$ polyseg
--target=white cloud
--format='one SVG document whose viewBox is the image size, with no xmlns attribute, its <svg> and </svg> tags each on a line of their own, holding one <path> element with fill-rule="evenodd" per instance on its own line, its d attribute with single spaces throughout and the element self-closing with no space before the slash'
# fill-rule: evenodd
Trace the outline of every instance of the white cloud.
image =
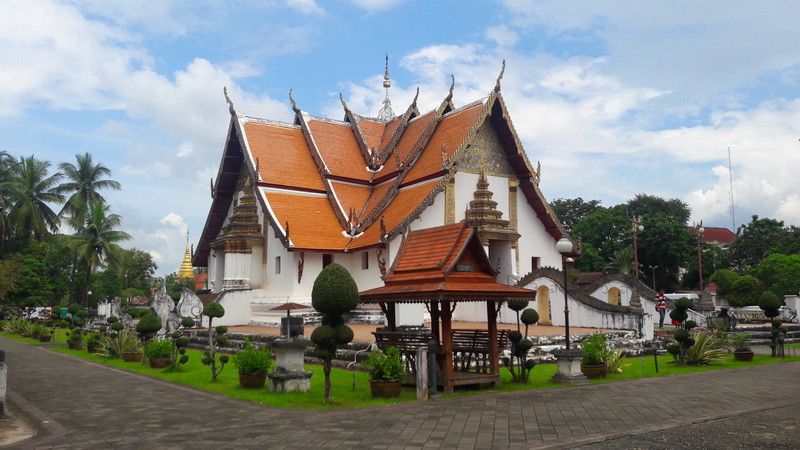
<svg viewBox="0 0 800 450">
<path fill-rule="evenodd" d="M 405 2 L 407 0 L 349 0 L 356 6 L 365 10 L 369 12 L 375 12 L 387 10 L 397 6 Z"/>
<path fill-rule="evenodd" d="M 323 14 L 325 13 L 324 9 L 317 4 L 315 0 L 287 0 L 287 6 L 300 12 L 304 14 Z"/>
<path fill-rule="evenodd" d="M 519 41 L 519 37 L 517 33 L 504 24 L 500 25 L 487 27 L 485 32 L 486 38 L 495 42 L 500 47 L 513 47 Z"/>
</svg>

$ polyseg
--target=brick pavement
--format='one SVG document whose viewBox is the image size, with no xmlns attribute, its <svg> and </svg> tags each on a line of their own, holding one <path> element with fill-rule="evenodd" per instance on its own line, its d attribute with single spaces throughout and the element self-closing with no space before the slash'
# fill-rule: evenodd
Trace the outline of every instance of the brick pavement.
<svg viewBox="0 0 800 450">
<path fill-rule="evenodd" d="M 43 423 L 50 433 L 18 446 L 26 448 L 365 448 L 566 448 L 618 436 L 644 433 L 715 418 L 800 404 L 800 383 L 786 381 L 800 379 L 800 362 L 581 386 L 486 395 L 347 410 L 297 410 L 268 407 L 173 384 L 0 337 L 0 347 L 8 353 L 10 398 Z"/>
</svg>

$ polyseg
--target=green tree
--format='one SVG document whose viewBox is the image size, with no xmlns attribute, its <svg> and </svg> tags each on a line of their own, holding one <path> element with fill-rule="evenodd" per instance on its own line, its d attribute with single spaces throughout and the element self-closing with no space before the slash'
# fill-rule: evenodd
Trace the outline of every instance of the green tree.
<svg viewBox="0 0 800 450">
<path fill-rule="evenodd" d="M 7 295 L 18 287 L 19 283 L 19 277 L 21 269 L 20 265 L 17 261 L 9 260 L 0 260 L 0 302 L 4 302 Z"/>
<path fill-rule="evenodd" d="M 353 331 L 345 324 L 344 314 L 355 308 L 358 304 L 359 296 L 357 285 L 348 271 L 341 265 L 334 263 L 325 267 L 315 279 L 312 289 L 312 307 L 322 314 L 321 325 L 312 332 L 311 339 L 316 347 L 314 355 L 322 359 L 325 378 L 325 401 L 330 403 L 331 395 L 331 384 L 330 375 L 332 367 L 332 360 L 336 352 L 337 347 L 351 342 L 353 338 Z"/>
<path fill-rule="evenodd" d="M 85 217 L 90 205 L 97 202 L 105 203 L 105 199 L 98 191 L 102 189 L 121 190 L 121 185 L 116 181 L 103 178 L 111 175 L 111 171 L 101 163 L 94 164 L 90 153 L 82 155 L 76 155 L 76 164 L 64 162 L 58 166 L 66 181 L 55 188 L 55 192 L 59 194 L 70 195 L 64 204 L 60 215 L 71 217 L 81 223 L 85 222 Z"/>
<path fill-rule="evenodd" d="M 758 278 L 767 290 L 779 298 L 783 298 L 783 295 L 800 293 L 800 254 L 787 255 L 781 254 L 772 254 L 760 262 L 752 271 L 753 275 Z"/>
<path fill-rule="evenodd" d="M 105 204 L 97 202 L 91 205 L 85 224 L 81 224 L 73 218 L 68 219 L 70 226 L 77 230 L 76 234 L 68 238 L 68 247 L 77 254 L 88 268 L 86 283 L 88 287 L 91 275 L 98 267 L 103 267 L 112 259 L 117 265 L 122 255 L 122 250 L 117 243 L 123 241 L 131 239 L 129 234 L 115 229 L 121 224 L 121 217 L 116 214 L 110 214 L 110 208 Z M 88 293 L 84 294 L 84 304 L 88 304 Z"/>
<path fill-rule="evenodd" d="M 574 268 L 577 270 L 584 272 L 594 272 L 603 270 L 606 263 L 597 250 L 591 243 L 585 242 L 581 244 L 581 250 L 580 257 L 575 261 Z"/>
<path fill-rule="evenodd" d="M 601 201 L 595 200 L 584 201 L 581 197 L 571 199 L 556 199 L 550 203 L 551 208 L 558 218 L 568 233 L 571 233 L 574 225 L 580 222 L 601 207 Z"/>
<path fill-rule="evenodd" d="M 729 269 L 719 269 L 710 277 L 710 281 L 716 283 L 717 287 L 717 294 L 721 296 L 727 296 L 731 291 L 732 293 L 735 284 L 741 277 L 739 274 Z"/>
<path fill-rule="evenodd" d="M 582 242 L 585 249 L 589 245 L 596 249 L 598 254 L 604 261 L 608 261 L 619 249 L 632 244 L 632 236 L 630 232 L 630 224 L 623 205 L 619 205 L 609 208 L 599 208 L 578 223 L 573 228 L 573 237 Z"/>
<path fill-rule="evenodd" d="M 691 215 L 691 210 L 687 203 L 679 199 L 664 199 L 658 196 L 643 194 L 637 194 L 637 195 L 627 203 L 627 211 L 633 216 L 664 216 L 669 217 L 681 224 L 687 224 Z"/>
<path fill-rule="evenodd" d="M 124 251 L 124 255 L 122 259 L 122 266 L 120 270 L 121 275 L 124 281 L 124 288 L 146 291 L 153 285 L 153 278 L 158 266 L 154 261 L 152 255 L 148 252 L 134 248 Z"/>
<path fill-rule="evenodd" d="M 757 266 L 761 260 L 774 253 L 793 253 L 788 249 L 782 248 L 783 244 L 794 239 L 793 233 L 784 228 L 784 222 L 768 218 L 760 219 L 757 215 L 753 215 L 750 223 L 741 225 L 737 231 L 737 237 L 730 246 L 729 250 L 732 269 L 741 270 L 748 270 Z"/>
<path fill-rule="evenodd" d="M 624 247 L 620 249 L 611 257 L 611 261 L 607 263 L 603 270 L 607 273 L 619 273 L 628 275 L 632 275 L 634 272 L 635 260 L 634 262 L 633 246 L 629 247 Z"/>
<path fill-rule="evenodd" d="M 639 263 L 643 266 L 659 266 L 656 284 L 670 290 L 674 290 L 680 286 L 679 276 L 681 268 L 685 267 L 694 247 L 692 235 L 687 231 L 685 224 L 672 217 L 664 215 L 645 216 L 643 222 L 644 230 L 638 233 L 638 239 Z"/>
<path fill-rule="evenodd" d="M 763 286 L 759 280 L 753 276 L 745 275 L 747 276 L 742 276 L 733 284 L 732 288 L 727 297 L 731 306 L 739 307 L 757 305 L 759 299 L 764 290 Z"/>
<path fill-rule="evenodd" d="M 50 208 L 49 203 L 59 204 L 63 202 L 63 196 L 55 191 L 62 176 L 59 172 L 49 176 L 50 163 L 38 160 L 31 156 L 26 158 L 22 158 L 10 167 L 10 178 L 3 182 L 2 190 L 7 197 L 7 201 L 10 205 L 8 216 L 10 224 L 18 234 L 26 236 L 33 235 L 37 240 L 49 232 L 56 232 L 59 228 L 59 220 L 57 214 Z"/>
</svg>

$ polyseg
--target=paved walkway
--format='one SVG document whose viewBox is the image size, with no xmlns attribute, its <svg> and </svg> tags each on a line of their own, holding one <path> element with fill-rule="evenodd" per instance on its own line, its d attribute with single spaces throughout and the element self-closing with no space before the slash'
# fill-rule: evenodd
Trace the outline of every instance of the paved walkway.
<svg viewBox="0 0 800 450">
<path fill-rule="evenodd" d="M 0 348 L 5 349 L 9 372 L 9 398 L 46 426 L 49 432 L 18 447 L 33 448 L 334 448 L 384 449 L 395 448 L 567 448 L 619 436 L 645 433 L 716 418 L 800 404 L 800 363 L 788 363 L 583 386 L 486 395 L 349 410 L 290 410 L 259 405 L 177 385 L 0 337 Z"/>
</svg>

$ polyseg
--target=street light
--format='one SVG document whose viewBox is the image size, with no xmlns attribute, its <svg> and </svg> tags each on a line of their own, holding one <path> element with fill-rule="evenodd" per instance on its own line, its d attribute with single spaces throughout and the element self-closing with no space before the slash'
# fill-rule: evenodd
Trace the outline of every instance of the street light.
<svg viewBox="0 0 800 450">
<path fill-rule="evenodd" d="M 564 299 L 565 327 L 566 349 L 568 352 L 570 349 L 569 326 L 569 316 L 567 284 L 567 256 L 573 252 L 573 244 L 565 234 L 556 244 L 556 249 L 562 256 L 562 267 L 564 274 Z"/>
<path fill-rule="evenodd" d="M 635 277 L 639 280 L 639 264 L 638 259 L 637 236 L 637 231 L 644 231 L 644 226 L 641 224 L 642 218 L 641 216 L 634 216 L 632 219 L 629 215 L 629 219 L 631 223 L 633 232 L 633 247 L 634 255 L 635 273 Z"/>
<path fill-rule="evenodd" d="M 652 266 L 653 265 L 648 265 L 648 267 L 652 269 L 652 276 L 653 288 L 654 292 L 656 290 L 655 283 L 655 268 L 656 270 L 659 266 L 658 265 Z"/>
<path fill-rule="evenodd" d="M 702 225 L 702 220 L 699 225 L 696 229 L 697 233 L 697 240 L 698 260 L 699 282 L 701 292 L 704 291 L 703 275 L 702 268 L 702 256 L 701 249 L 703 234 L 705 230 Z"/>
</svg>

